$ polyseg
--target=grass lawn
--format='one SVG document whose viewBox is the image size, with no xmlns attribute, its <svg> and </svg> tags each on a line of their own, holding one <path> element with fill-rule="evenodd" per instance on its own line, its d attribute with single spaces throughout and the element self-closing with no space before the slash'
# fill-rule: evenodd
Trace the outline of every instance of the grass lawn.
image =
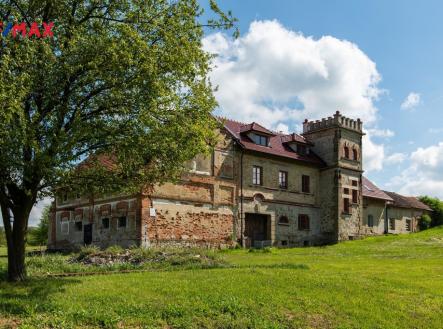
<svg viewBox="0 0 443 329">
<path fill-rule="evenodd" d="M 370 238 L 359 241 L 351 241 L 332 246 L 291 249 L 273 249 L 262 252 L 250 252 L 243 250 L 220 252 L 230 268 L 172 270 L 125 274 L 113 274 L 63 278 L 35 277 L 22 284 L 0 283 L 0 326 L 67 328 L 73 327 L 146 328 L 335 328 L 443 328 L 443 227 L 415 234 Z M 0 271 L 4 271 L 7 258 L 0 256 Z"/>
</svg>

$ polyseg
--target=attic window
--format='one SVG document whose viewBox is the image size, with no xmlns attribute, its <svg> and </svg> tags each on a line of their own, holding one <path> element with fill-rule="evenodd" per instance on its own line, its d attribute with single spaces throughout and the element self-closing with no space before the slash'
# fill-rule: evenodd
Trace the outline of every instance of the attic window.
<svg viewBox="0 0 443 329">
<path fill-rule="evenodd" d="M 254 135 L 253 133 L 252 138 L 255 144 L 264 146 L 268 146 L 269 145 L 268 140 L 269 142 L 269 138 L 266 136 L 255 134 Z"/>
<path fill-rule="evenodd" d="M 300 155 L 305 155 L 307 153 L 307 149 L 306 145 L 298 144 L 297 145 L 297 153 L 302 154 Z"/>
</svg>

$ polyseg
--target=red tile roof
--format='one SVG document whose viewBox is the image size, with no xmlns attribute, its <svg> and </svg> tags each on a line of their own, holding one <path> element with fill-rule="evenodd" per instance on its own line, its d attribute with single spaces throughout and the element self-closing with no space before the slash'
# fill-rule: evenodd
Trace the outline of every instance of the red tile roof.
<svg viewBox="0 0 443 329">
<path fill-rule="evenodd" d="M 405 196 L 392 192 L 384 191 L 385 193 L 391 197 L 394 201 L 393 205 L 394 207 L 407 208 L 419 209 L 431 211 L 433 210 L 430 208 L 425 204 L 420 201 L 415 197 L 411 196 Z"/>
<path fill-rule="evenodd" d="M 285 143 L 289 143 L 293 142 L 300 143 L 304 144 L 313 145 L 312 143 L 306 140 L 303 136 L 293 133 L 291 134 L 282 136 L 282 142 Z"/>
<path fill-rule="evenodd" d="M 274 132 L 272 136 L 269 136 L 270 142 L 269 146 L 257 145 L 244 134 L 242 134 L 244 128 L 247 124 L 224 118 L 218 118 L 222 123 L 227 131 L 238 141 L 243 148 L 247 150 L 295 160 L 322 167 L 326 164 L 315 154 L 312 151 L 305 155 L 299 154 L 292 150 L 287 144 L 289 135 Z M 301 135 L 294 134 L 294 139 L 301 142 L 308 143 Z M 254 123 L 254 127 L 258 128 L 258 124 Z M 266 131 L 271 131 L 267 129 L 263 127 Z"/>
<path fill-rule="evenodd" d="M 92 167 L 95 163 L 98 163 L 102 165 L 107 169 L 112 170 L 116 168 L 116 161 L 115 156 L 106 154 L 100 154 L 96 155 L 92 155 L 87 158 L 79 164 L 77 168 L 79 169 Z"/>
<path fill-rule="evenodd" d="M 271 131 L 266 128 L 255 122 L 253 122 L 249 124 L 243 124 L 240 128 L 240 132 L 242 133 L 250 131 L 254 131 L 258 132 L 271 136 L 275 136 L 275 133 Z"/>
<path fill-rule="evenodd" d="M 379 199 L 387 201 L 393 201 L 393 199 L 381 190 L 373 183 L 370 180 L 363 176 L 362 181 L 362 192 L 364 197 Z"/>
</svg>

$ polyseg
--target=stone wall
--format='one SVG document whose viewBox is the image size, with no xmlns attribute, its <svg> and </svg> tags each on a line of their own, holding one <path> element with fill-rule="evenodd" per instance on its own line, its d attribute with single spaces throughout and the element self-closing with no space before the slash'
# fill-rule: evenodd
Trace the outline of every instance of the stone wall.
<svg viewBox="0 0 443 329">
<path fill-rule="evenodd" d="M 386 211 L 385 205 L 386 201 L 372 198 L 364 198 L 363 205 L 363 226 L 365 230 L 364 233 L 366 235 L 377 235 L 384 234 L 385 230 L 385 219 Z M 368 218 L 370 214 L 373 219 L 373 226 L 371 227 L 368 226 Z"/>
<path fill-rule="evenodd" d="M 139 245 L 140 236 L 139 221 L 137 216 L 138 200 L 136 197 L 117 197 L 113 198 L 102 198 L 89 203 L 74 202 L 66 203 L 55 209 L 51 226 L 50 241 L 48 245 L 51 249 L 73 249 L 78 248 L 84 245 L 85 230 L 85 225 L 92 224 L 92 239 L 91 244 L 104 248 L 114 245 L 119 245 L 123 247 L 127 247 L 135 245 Z M 121 217 L 126 218 L 126 225 L 119 227 L 118 222 Z M 104 217 L 109 219 L 109 227 L 104 227 L 103 222 Z"/>
<path fill-rule="evenodd" d="M 424 211 L 422 210 L 404 208 L 389 206 L 387 207 L 388 227 L 388 233 L 397 234 L 414 232 L 418 230 L 418 222 Z M 392 220 L 395 222 L 394 229 L 391 228 L 390 221 Z M 407 230 L 407 221 L 410 221 L 410 230 Z"/>
<path fill-rule="evenodd" d="M 360 173 L 355 171 L 345 169 L 341 169 L 339 176 L 339 205 L 340 203 L 339 211 L 338 234 L 338 239 L 341 240 L 355 239 L 364 236 L 363 219 L 363 207 L 361 177 Z M 344 202 L 345 198 L 349 200 L 349 213 L 345 212 Z M 357 201 L 355 204 L 352 200 L 352 195 L 353 191 L 357 191 Z M 347 189 L 348 194 L 344 193 Z"/>
</svg>

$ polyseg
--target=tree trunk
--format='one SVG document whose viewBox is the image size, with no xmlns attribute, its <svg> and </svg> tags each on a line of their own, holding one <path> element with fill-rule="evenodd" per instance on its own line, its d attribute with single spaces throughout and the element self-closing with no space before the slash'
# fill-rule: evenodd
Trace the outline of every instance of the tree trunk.
<svg viewBox="0 0 443 329">
<path fill-rule="evenodd" d="M 12 245 L 8 244 L 8 281 L 21 281 L 25 280 L 26 276 L 25 259 L 25 234 L 21 234 L 19 235 L 13 234 L 12 241 Z"/>
<path fill-rule="evenodd" d="M 26 279 L 25 256 L 26 236 L 30 212 L 34 203 L 32 200 L 26 200 L 21 204 L 16 206 L 12 209 L 2 203 L 1 207 L 7 243 L 8 259 L 8 281 L 22 281 Z M 10 222 L 13 217 L 13 223 Z"/>
</svg>

